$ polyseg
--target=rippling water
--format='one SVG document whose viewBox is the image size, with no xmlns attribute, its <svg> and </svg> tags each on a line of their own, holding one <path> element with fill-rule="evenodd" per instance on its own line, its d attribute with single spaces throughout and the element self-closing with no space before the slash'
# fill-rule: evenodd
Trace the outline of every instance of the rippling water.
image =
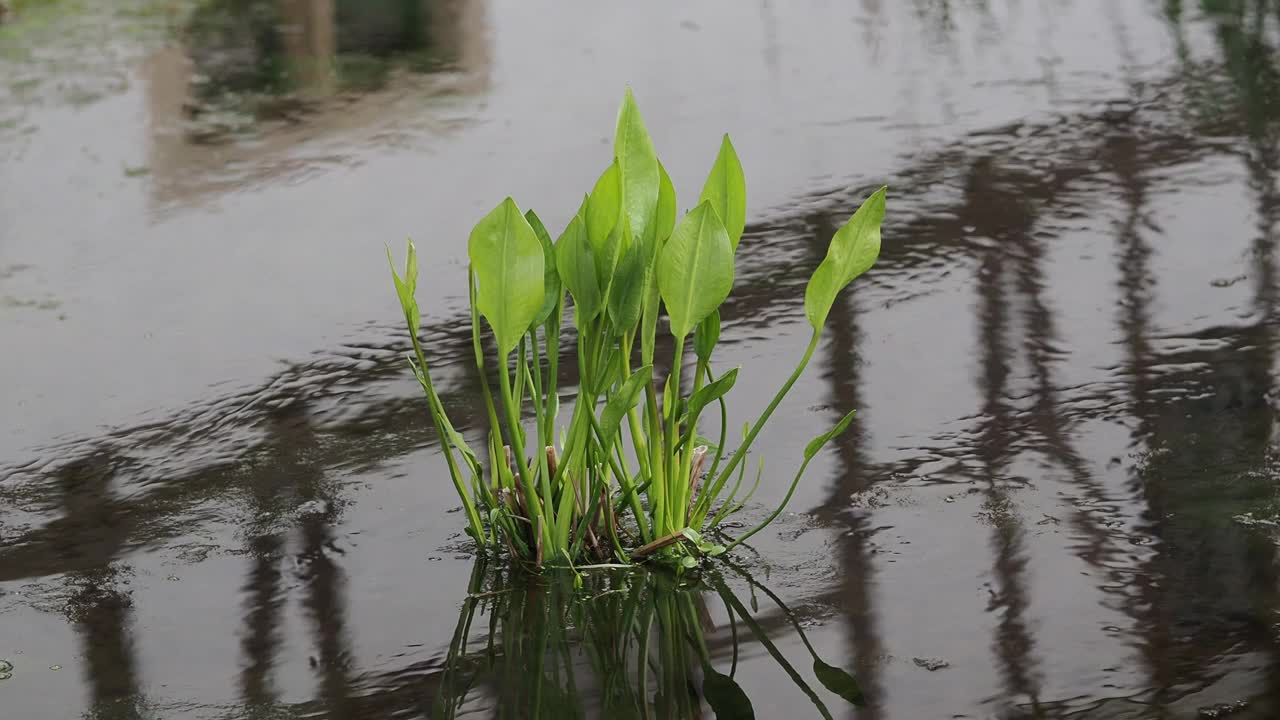
<svg viewBox="0 0 1280 720">
<path fill-rule="evenodd" d="M 777 499 L 806 441 L 855 406 L 855 427 L 816 462 L 785 518 L 742 560 L 785 606 L 756 602 L 764 640 L 738 630 L 713 587 L 692 590 L 715 667 L 740 654 L 735 677 L 761 718 L 822 716 L 767 648 L 790 660 L 834 716 L 860 718 L 1270 718 L 1280 711 L 1280 512 L 1275 425 L 1280 229 L 1280 3 L 1263 0 L 1058 0 L 644 4 L 307 0 L 123 0 L 119 4 L 14 1 L 0 28 L 0 475 L 0 657 L 14 666 L 0 687 L 2 718 L 434 717 L 462 667 L 476 679 L 462 712 L 498 713 L 512 678 L 498 665 L 460 664 L 452 651 L 473 568 L 417 388 L 403 366 L 404 339 L 382 249 L 412 235 L 424 252 L 424 336 L 459 429 L 483 433 L 468 356 L 463 240 L 473 221 L 507 192 L 559 227 L 605 162 L 617 98 L 630 82 L 682 198 L 699 185 L 722 131 L 730 131 L 747 168 L 750 210 L 718 363 L 743 365 L 737 412 L 751 416 L 790 370 L 804 338 L 803 285 L 835 228 L 874 186 L 892 185 L 882 260 L 835 309 L 816 365 L 783 406 L 766 440 L 762 507 Z M 808 643 L 827 662 L 856 672 L 867 704 L 843 705 L 809 674 Z M 486 603 L 463 634 L 480 644 L 502 614 Z M 564 647 L 586 653 L 590 636 L 572 636 Z"/>
</svg>

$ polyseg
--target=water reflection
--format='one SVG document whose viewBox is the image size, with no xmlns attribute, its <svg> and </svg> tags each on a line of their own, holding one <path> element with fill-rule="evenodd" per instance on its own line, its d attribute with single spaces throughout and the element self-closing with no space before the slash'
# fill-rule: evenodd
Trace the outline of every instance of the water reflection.
<svg viewBox="0 0 1280 720">
<path fill-rule="evenodd" d="M 59 473 L 64 522 L 83 528 L 84 535 L 66 533 L 67 541 L 59 543 L 59 555 L 83 569 L 65 576 L 71 593 L 63 610 L 81 638 L 86 683 L 90 693 L 90 718 L 97 720 L 129 720 L 139 718 L 143 701 L 138 682 L 131 629 L 131 593 L 128 587 L 129 567 L 118 558 L 128 529 L 112 511 L 113 461 L 108 454 L 96 454 L 71 463 Z"/>
<path fill-rule="evenodd" d="M 519 572 L 487 574 L 482 561 L 473 575 L 470 595 L 464 603 L 435 692 L 431 717 L 452 718 L 480 712 L 503 718 L 648 718 L 741 720 L 756 717 L 749 691 L 736 680 L 740 655 L 762 649 L 776 662 L 776 672 L 800 688 L 819 717 L 833 719 L 832 694 L 836 702 L 863 704 L 862 690 L 852 675 L 819 659 L 796 617 L 777 596 L 736 566 L 729 566 L 731 578 L 745 584 L 754 607 L 759 593 L 775 606 L 765 611 L 751 611 L 718 570 L 680 581 L 673 577 L 652 573 L 589 574 L 580 588 L 567 573 L 533 578 Z M 769 627 L 780 623 L 799 636 L 814 665 L 812 673 L 799 671 L 774 644 Z M 718 625 L 713 619 L 712 600 L 722 606 L 727 619 Z"/>
<path fill-rule="evenodd" d="M 449 129 L 449 97 L 479 94 L 488 87 L 490 58 L 486 30 L 487 0 L 203 0 L 193 9 L 178 34 L 180 42 L 158 50 L 144 63 L 150 126 L 149 163 L 156 199 L 162 204 L 195 200 L 211 192 L 230 191 L 261 180 L 305 177 L 320 168 L 350 164 L 354 132 L 379 138 L 379 145 L 391 142 L 405 132 L 404 123 L 430 123 L 434 133 Z M 299 154 L 297 146 L 333 136 L 347 144 Z M 422 111 L 435 98 L 443 105 L 440 119 Z"/>
</svg>

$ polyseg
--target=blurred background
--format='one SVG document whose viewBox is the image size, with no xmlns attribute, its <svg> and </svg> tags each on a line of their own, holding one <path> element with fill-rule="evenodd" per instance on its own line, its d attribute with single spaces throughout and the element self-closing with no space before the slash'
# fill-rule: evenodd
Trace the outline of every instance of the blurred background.
<svg viewBox="0 0 1280 720">
<path fill-rule="evenodd" d="M 753 417 L 793 367 L 807 334 L 802 289 L 836 227 L 881 183 L 891 186 L 880 262 L 837 303 L 816 362 L 758 445 L 768 465 L 755 514 L 778 501 L 807 440 L 856 407 L 855 426 L 816 461 L 782 521 L 754 539 L 753 571 L 793 608 L 823 657 L 859 675 L 867 705 L 832 707 L 834 716 L 857 718 L 1273 718 L 1280 712 L 1280 466 L 1275 444 L 1280 313 L 1280 3 L 1272 0 L 920 0 L 529 3 L 505 0 L 0 0 L 0 659 L 0 716 L 18 718 L 428 718 L 473 564 L 418 389 L 402 362 L 407 343 L 383 251 L 413 237 L 422 256 L 424 337 L 456 424 L 481 434 L 464 284 L 468 229 L 506 194 L 539 212 L 555 236 L 609 159 L 615 109 L 630 84 L 684 208 L 691 206 L 724 132 L 731 134 L 747 173 L 748 217 L 717 363 L 744 366 L 733 412 Z M 761 717 L 818 717 L 808 697 L 755 643 L 744 648 L 738 679 Z M 766 624 L 781 654 L 808 657 L 790 624 Z M 492 687 L 466 701 L 479 717 L 498 712 Z"/>
</svg>

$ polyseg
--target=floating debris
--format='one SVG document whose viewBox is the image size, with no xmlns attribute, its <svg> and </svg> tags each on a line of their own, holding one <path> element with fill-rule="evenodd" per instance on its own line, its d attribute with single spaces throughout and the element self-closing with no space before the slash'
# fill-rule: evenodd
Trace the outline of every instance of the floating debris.
<svg viewBox="0 0 1280 720">
<path fill-rule="evenodd" d="M 1221 703 L 1208 707 L 1199 709 L 1198 717 L 1207 720 L 1215 720 L 1219 718 L 1224 718 L 1244 710 L 1248 707 L 1248 701 L 1238 701 L 1231 703 Z"/>
<path fill-rule="evenodd" d="M 950 663 L 944 659 L 933 657 L 913 657 L 914 664 L 931 672 L 950 667 Z"/>
<path fill-rule="evenodd" d="M 6 660 L 0 660 L 0 681 L 7 680 L 12 677 L 13 665 L 12 663 Z"/>
</svg>

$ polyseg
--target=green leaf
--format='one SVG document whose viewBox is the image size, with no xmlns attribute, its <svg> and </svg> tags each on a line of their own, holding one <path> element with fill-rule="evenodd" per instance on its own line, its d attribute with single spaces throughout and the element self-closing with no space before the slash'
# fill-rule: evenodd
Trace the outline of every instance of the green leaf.
<svg viewBox="0 0 1280 720">
<path fill-rule="evenodd" d="M 689 402 L 690 417 L 696 418 L 704 408 L 722 397 L 735 385 L 738 372 L 738 368 L 733 368 L 711 383 L 702 387 L 690 397 Z"/>
<path fill-rule="evenodd" d="M 680 562 L 681 566 L 687 569 L 692 569 L 696 567 L 698 563 L 697 559 L 691 556 L 685 555 L 687 556 L 682 557 Z"/>
<path fill-rule="evenodd" d="M 609 289 L 608 306 L 609 317 L 615 329 L 620 335 L 633 329 L 639 321 L 641 313 L 646 273 L 643 248 L 637 244 L 633 244 L 626 250 L 618 264 Z"/>
<path fill-rule="evenodd" d="M 846 431 L 854 417 L 856 410 L 852 410 L 841 419 L 832 429 L 810 441 L 807 445 L 804 451 L 804 456 L 806 461 L 811 460 L 828 442 L 844 433 Z"/>
<path fill-rule="evenodd" d="M 618 114 L 615 133 L 614 156 L 620 173 L 622 210 L 632 236 L 647 244 L 652 243 L 656 235 L 655 214 L 659 196 L 660 172 L 657 157 L 651 140 L 643 122 L 632 91 L 628 86 Z"/>
<path fill-rule="evenodd" d="M 700 545 L 702 542 L 702 535 L 692 528 L 686 527 L 680 531 L 684 537 L 696 545 Z"/>
<path fill-rule="evenodd" d="M 754 710 L 749 698 L 740 686 L 733 679 L 714 670 L 710 665 L 704 666 L 702 690 L 705 698 L 715 715 L 716 720 L 755 720 Z"/>
<path fill-rule="evenodd" d="M 545 292 L 544 303 L 535 318 L 534 324 L 539 325 L 545 322 L 558 304 L 563 292 L 558 274 L 556 252 L 548 232 L 544 225 L 534 211 L 530 209 L 525 213 L 525 217 L 534 231 L 543 249 L 544 263 L 544 282 Z"/>
<path fill-rule="evenodd" d="M 745 180 L 740 162 L 727 133 L 723 138 L 719 152 L 700 196 L 700 201 L 709 201 L 723 222 L 735 253 L 745 226 L 746 208 Z"/>
<path fill-rule="evenodd" d="M 419 328 L 420 320 L 420 311 L 415 296 L 418 271 L 416 256 L 416 249 L 411 239 L 408 244 L 404 279 L 397 273 L 391 250 L 387 245 L 387 255 L 393 276 L 393 281 L 401 307 L 410 331 L 416 334 Z"/>
<path fill-rule="evenodd" d="M 828 690 L 856 706 L 861 706 L 865 704 L 865 697 L 857 682 L 850 674 L 839 668 L 826 664 L 815 658 L 813 668 L 815 675 L 823 686 Z"/>
<path fill-rule="evenodd" d="M 641 339 L 641 362 L 651 365 L 654 357 L 657 329 L 657 320 L 660 312 L 661 300 L 654 264 L 651 264 L 647 272 L 645 292 L 640 335 Z"/>
<path fill-rule="evenodd" d="M 601 415 L 600 423 L 604 443 L 610 442 L 618 431 L 624 417 L 637 404 L 641 392 L 652 375 L 652 365 L 647 365 L 634 371 L 610 397 Z"/>
<path fill-rule="evenodd" d="M 706 554 L 710 557 L 716 557 L 726 552 L 725 546 L 718 544 L 713 544 L 707 549 Z"/>
<path fill-rule="evenodd" d="M 695 331 L 694 345 L 696 356 L 705 363 L 709 359 L 719 339 L 721 326 L 718 308 L 699 323 Z"/>
<path fill-rule="evenodd" d="M 878 257 L 881 244 L 881 224 L 885 215 L 886 189 L 882 187 L 874 193 L 834 235 L 825 258 L 814 272 L 806 288 L 805 301 L 806 315 L 815 332 L 820 331 L 837 296 L 848 284 L 872 267 Z"/>
<path fill-rule="evenodd" d="M 620 242 L 616 236 L 611 242 L 610 237 L 618 228 L 621 210 L 621 190 L 618 166 L 615 161 L 600 176 L 586 202 L 585 216 L 587 233 L 597 257 L 598 268 L 611 270 L 613 258 L 608 251 L 610 244 Z M 601 277 L 607 277 L 608 273 L 601 272 Z"/>
<path fill-rule="evenodd" d="M 602 310 L 603 306 L 594 253 L 585 228 L 585 223 L 580 216 L 575 216 L 557 241 L 556 248 L 558 275 L 572 297 L 578 316 L 579 323 L 585 323 L 595 318 Z"/>
<path fill-rule="evenodd" d="M 677 196 L 672 182 L 664 167 L 659 161 L 658 166 L 660 179 L 658 199 L 655 214 L 655 229 L 653 251 L 660 250 L 672 233 L 677 219 Z"/>
<path fill-rule="evenodd" d="M 734 271 L 733 251 L 722 223 L 709 203 L 703 202 L 681 220 L 660 254 L 658 266 L 658 279 L 660 294 L 667 308 L 673 336 L 684 338 L 708 315 L 722 304 L 732 287 Z"/>
<path fill-rule="evenodd" d="M 534 231 L 513 200 L 508 197 L 472 229 L 469 242 L 469 255 L 478 283 L 477 303 L 480 311 L 492 327 L 501 357 L 509 355 L 532 324 L 543 305 L 545 296 L 545 284 L 543 248 Z"/>
</svg>

